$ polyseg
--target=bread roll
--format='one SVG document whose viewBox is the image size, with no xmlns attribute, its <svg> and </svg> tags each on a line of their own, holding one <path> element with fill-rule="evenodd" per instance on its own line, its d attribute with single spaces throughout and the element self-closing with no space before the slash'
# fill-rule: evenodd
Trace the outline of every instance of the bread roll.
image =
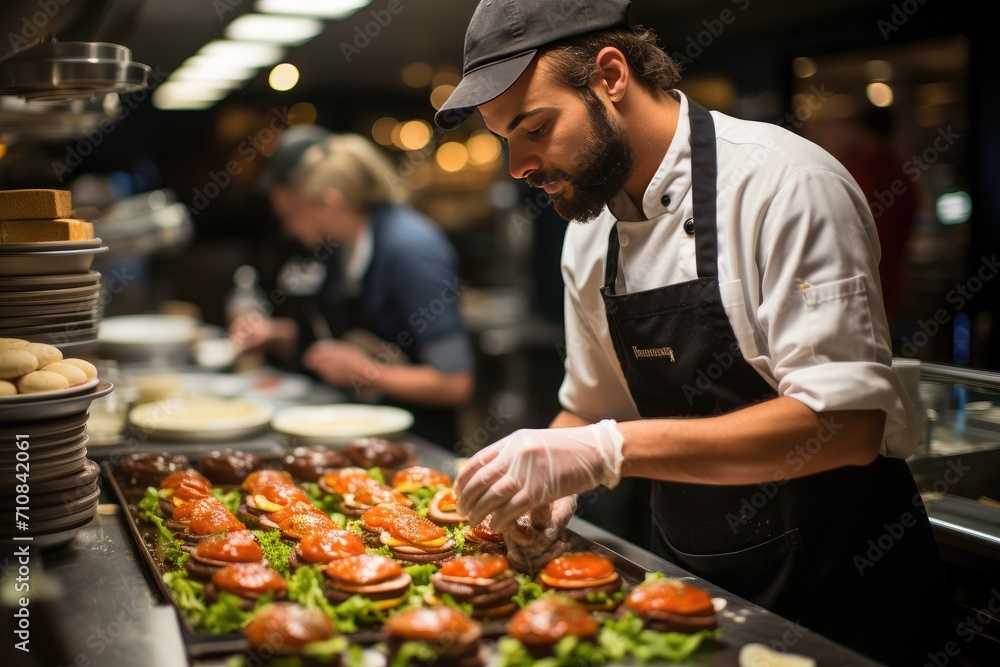
<svg viewBox="0 0 1000 667">
<path fill-rule="evenodd" d="M 4 380 L 0 380 L 0 396 L 8 396 L 18 394 L 16 386 L 12 383 L 8 381 Z"/>
<path fill-rule="evenodd" d="M 71 191 L 65 190 L 36 189 L 20 189 L 16 190 L 0 190 L 0 220 L 37 219 L 46 219 L 65 218 L 72 215 Z"/>
<path fill-rule="evenodd" d="M 17 387 L 20 393 L 24 394 L 51 391 L 69 388 L 69 381 L 65 376 L 58 373 L 44 370 L 38 370 L 27 373 L 17 380 Z"/>
<path fill-rule="evenodd" d="M 85 371 L 75 366 L 61 362 L 54 362 L 42 368 L 41 370 L 53 372 L 60 374 L 67 378 L 70 387 L 81 385 L 89 380 Z"/>
<path fill-rule="evenodd" d="M 4 350 L 0 350 L 0 379 L 11 380 L 19 377 L 36 369 L 39 365 L 37 357 L 29 351 L 22 349 L 8 349 Z"/>
<path fill-rule="evenodd" d="M 21 348 L 27 345 L 29 341 L 16 338 L 0 338 L 0 350 Z"/>
<path fill-rule="evenodd" d="M 57 347 L 42 343 L 30 343 L 19 350 L 29 352 L 37 358 L 38 367 L 43 368 L 49 364 L 63 360 L 63 353 Z"/>
<path fill-rule="evenodd" d="M 64 358 L 61 362 L 78 368 L 86 374 L 88 380 L 96 378 L 98 374 L 96 367 L 91 363 L 85 360 L 76 358 Z"/>
</svg>

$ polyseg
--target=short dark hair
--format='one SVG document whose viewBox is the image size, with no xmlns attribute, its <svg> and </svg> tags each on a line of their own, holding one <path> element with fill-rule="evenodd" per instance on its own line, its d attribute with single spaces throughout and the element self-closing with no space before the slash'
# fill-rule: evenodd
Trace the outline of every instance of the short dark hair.
<svg viewBox="0 0 1000 667">
<path fill-rule="evenodd" d="M 681 74 L 676 62 L 659 46 L 657 36 L 653 30 L 638 25 L 604 31 L 573 38 L 553 44 L 544 50 L 554 67 L 554 74 L 572 86 L 579 88 L 588 86 L 598 71 L 595 64 L 597 54 L 605 47 L 615 47 L 623 53 L 635 79 L 643 88 L 652 93 L 671 90 L 680 82 Z"/>
</svg>

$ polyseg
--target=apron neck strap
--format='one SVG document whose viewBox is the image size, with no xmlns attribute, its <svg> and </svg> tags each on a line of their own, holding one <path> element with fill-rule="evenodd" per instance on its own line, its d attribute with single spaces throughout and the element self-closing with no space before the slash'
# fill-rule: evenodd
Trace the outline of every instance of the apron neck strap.
<svg viewBox="0 0 1000 667">
<path fill-rule="evenodd" d="M 718 272 L 718 251 L 716 205 L 718 167 L 714 122 L 709 112 L 688 98 L 692 172 L 692 193 L 695 227 L 696 259 L 697 273 L 700 278 L 715 277 Z M 610 230 L 604 283 L 608 293 L 615 294 L 620 252 L 620 245 L 616 221 Z"/>
<path fill-rule="evenodd" d="M 717 163 L 716 135 L 713 120 L 709 112 L 688 98 L 691 132 L 692 191 L 695 231 L 697 273 L 700 278 L 715 277 L 718 272 L 718 258 L 716 203 L 718 170 Z"/>
</svg>

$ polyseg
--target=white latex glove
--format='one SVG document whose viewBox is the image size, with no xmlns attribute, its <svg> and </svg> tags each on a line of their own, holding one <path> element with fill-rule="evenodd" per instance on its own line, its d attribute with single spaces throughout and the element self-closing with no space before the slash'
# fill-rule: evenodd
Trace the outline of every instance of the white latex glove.
<svg viewBox="0 0 1000 667">
<path fill-rule="evenodd" d="M 504 534 L 504 539 L 507 546 L 507 555 L 513 569 L 533 575 L 547 563 L 565 552 L 569 546 L 566 527 L 577 509 L 576 495 L 558 499 L 550 504 L 538 507 L 517 521 L 520 528 L 512 530 Z M 526 525 L 521 526 L 523 520 Z"/>
<path fill-rule="evenodd" d="M 618 484 L 621 475 L 623 438 L 614 420 L 605 420 L 595 424 L 580 427 L 517 431 L 473 455 L 461 468 L 455 483 L 459 513 L 467 516 L 471 525 L 475 525 L 488 515 L 493 514 L 494 531 L 510 525 L 523 514 L 560 498 L 577 494 L 603 485 L 612 488 Z"/>
</svg>

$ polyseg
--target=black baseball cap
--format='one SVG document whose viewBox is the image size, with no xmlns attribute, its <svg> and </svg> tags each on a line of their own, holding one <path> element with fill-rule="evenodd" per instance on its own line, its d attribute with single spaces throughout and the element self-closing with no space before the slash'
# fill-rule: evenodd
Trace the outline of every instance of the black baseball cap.
<svg viewBox="0 0 1000 667">
<path fill-rule="evenodd" d="M 462 80 L 435 116 L 435 124 L 444 129 L 453 129 L 461 125 L 474 111 L 476 107 L 498 97 L 516 82 L 542 47 L 564 39 L 628 25 L 629 0 L 481 0 L 473 15 L 466 33 Z"/>
</svg>

